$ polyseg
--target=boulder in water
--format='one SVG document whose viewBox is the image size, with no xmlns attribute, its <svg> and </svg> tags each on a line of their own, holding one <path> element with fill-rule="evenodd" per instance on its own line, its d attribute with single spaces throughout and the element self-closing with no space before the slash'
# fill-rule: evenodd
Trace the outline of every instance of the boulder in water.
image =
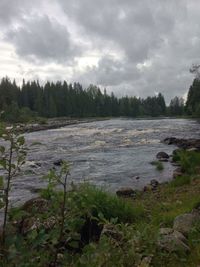
<svg viewBox="0 0 200 267">
<path fill-rule="evenodd" d="M 169 159 L 169 155 L 165 152 L 159 152 L 156 156 L 157 159 L 161 161 L 167 161 Z"/>
<path fill-rule="evenodd" d="M 61 166 L 63 164 L 63 160 L 61 159 L 59 159 L 53 162 L 55 163 L 52 163 L 56 166 Z"/>
</svg>

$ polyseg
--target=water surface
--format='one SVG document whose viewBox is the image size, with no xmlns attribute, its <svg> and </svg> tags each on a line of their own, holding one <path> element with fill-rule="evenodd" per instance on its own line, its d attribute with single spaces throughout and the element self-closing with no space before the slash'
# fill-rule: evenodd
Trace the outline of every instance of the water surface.
<svg viewBox="0 0 200 267">
<path fill-rule="evenodd" d="M 161 182 L 170 180 L 172 176 L 173 168 L 170 163 L 164 163 L 164 171 L 158 171 L 150 163 L 155 157 L 158 152 L 163 151 L 171 154 L 175 147 L 165 145 L 159 141 L 165 138 L 173 136 L 175 137 L 190 138 L 192 137 L 199 138 L 200 130 L 200 124 L 194 120 L 179 119 L 145 120 L 119 119 L 111 119 L 113 120 L 100 121 L 69 126 L 53 130 L 48 130 L 26 134 L 25 137 L 30 150 L 27 158 L 27 162 L 24 168 L 24 172 L 17 177 L 13 183 L 12 194 L 11 199 L 13 204 L 18 204 L 27 200 L 36 195 L 33 190 L 46 186 L 42 178 L 41 178 L 48 170 L 54 166 L 54 162 L 59 159 L 67 160 L 72 163 L 70 180 L 76 183 L 85 181 L 89 181 L 108 190 L 114 191 L 121 187 L 128 186 L 136 189 L 140 189 L 152 179 L 156 179 Z M 30 147 L 31 143 L 42 143 Z M 135 179 L 137 175 L 141 179 Z"/>
</svg>

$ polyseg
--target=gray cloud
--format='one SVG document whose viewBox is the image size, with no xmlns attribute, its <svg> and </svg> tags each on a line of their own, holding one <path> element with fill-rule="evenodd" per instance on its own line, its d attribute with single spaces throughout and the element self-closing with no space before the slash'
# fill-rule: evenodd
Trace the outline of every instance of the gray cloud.
<svg viewBox="0 0 200 267">
<path fill-rule="evenodd" d="M 56 21 L 52 21 L 46 16 L 44 17 L 35 17 L 25 21 L 24 25 L 19 27 L 15 29 L 10 30 L 6 35 L 6 39 L 14 44 L 17 54 L 23 57 L 27 57 L 28 59 L 37 60 L 53 60 L 56 62 L 66 62 L 71 59 L 80 52 L 80 50 L 72 41 L 69 33 L 66 27 L 60 24 Z"/>
<path fill-rule="evenodd" d="M 139 79 L 140 75 L 139 71 L 132 65 L 130 64 L 131 65 L 126 64 L 126 62 L 116 59 L 111 56 L 107 55 L 104 55 L 99 61 L 97 66 L 89 67 L 88 67 L 84 73 L 80 74 L 75 74 L 76 76 L 75 78 L 82 81 L 86 84 L 90 83 L 94 83 L 100 86 L 108 87 L 109 86 L 117 86 L 122 85 L 125 83 L 130 83 L 133 79 L 135 80 Z"/>
<path fill-rule="evenodd" d="M 145 96 L 152 94 L 157 91 L 164 92 L 168 99 L 176 94 L 183 95 L 187 90 L 192 78 L 188 70 L 193 61 L 199 61 L 199 38 L 200 34 L 199 29 L 195 27 L 199 22 L 196 10 L 200 11 L 200 6 L 194 1 L 185 0 L 181 1 L 136 0 L 134 1 L 127 0 L 123 1 L 117 0 L 108 1 L 104 0 L 100 1 L 81 0 L 73 1 L 60 1 L 66 13 L 66 14 L 80 26 L 80 31 L 91 39 L 94 47 L 103 49 L 109 47 L 118 48 L 123 56 L 120 62 L 114 62 L 108 58 L 106 59 L 105 53 L 102 52 L 102 57 L 99 61 L 97 67 L 89 68 L 81 75 L 82 79 L 89 82 L 91 80 L 103 86 L 105 85 L 118 94 L 126 94 Z M 150 61 L 149 66 L 144 66 L 138 72 L 137 65 Z M 88 10 L 89 16 L 81 16 L 84 10 Z"/>
<path fill-rule="evenodd" d="M 0 3 L 0 24 L 1 24 L 8 27 L 10 23 L 15 22 L 19 19 L 19 20 L 24 16 L 30 16 L 30 15 L 32 11 L 37 9 L 42 4 L 43 0 L 36 0 L 32 1 L 22 0 L 1 0 Z"/>
<path fill-rule="evenodd" d="M 82 0 L 61 0 L 49 1 L 45 0 L 33 2 L 22 0 L 0 0 L 0 24 L 7 23 L 11 25 L 6 31 L 6 40 L 13 45 L 20 61 L 34 59 L 36 63 L 47 63 L 47 72 L 45 78 L 48 74 L 48 62 L 62 63 L 62 66 L 71 67 L 71 80 L 78 80 L 85 84 L 94 83 L 113 91 L 119 95 L 127 94 L 141 96 L 152 95 L 159 90 L 166 95 L 168 101 L 172 96 L 185 94 L 193 78 L 188 70 L 193 63 L 200 63 L 200 33 L 199 22 L 200 2 L 193 0 L 169 1 L 159 0 Z M 94 52 L 97 56 L 97 64 L 92 66 L 90 62 L 85 62 L 85 68 L 80 69 L 77 63 L 80 56 L 86 57 Z M 58 77 L 64 77 L 64 70 L 61 75 L 50 73 L 52 79 Z M 40 16 L 34 16 L 37 8 L 40 12 Z M 80 44 L 84 44 L 84 46 L 80 50 Z M 40 79 L 44 79 L 43 72 Z"/>
</svg>

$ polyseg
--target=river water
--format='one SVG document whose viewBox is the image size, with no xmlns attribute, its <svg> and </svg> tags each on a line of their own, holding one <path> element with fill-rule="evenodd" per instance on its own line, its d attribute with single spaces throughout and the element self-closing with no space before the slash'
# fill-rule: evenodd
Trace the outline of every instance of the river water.
<svg viewBox="0 0 200 267">
<path fill-rule="evenodd" d="M 11 203 L 15 205 L 23 202 L 35 196 L 35 189 L 44 187 L 45 183 L 42 177 L 49 169 L 53 167 L 56 160 L 63 159 L 72 163 L 70 181 L 76 183 L 88 181 L 104 188 L 107 190 L 114 191 L 118 188 L 128 186 L 136 189 L 140 189 L 152 179 L 156 179 L 161 182 L 170 180 L 172 176 L 173 168 L 170 163 L 164 163 L 164 171 L 158 171 L 149 163 L 156 159 L 156 154 L 161 151 L 171 154 L 175 147 L 166 145 L 160 142 L 163 138 L 170 137 L 199 138 L 200 134 L 200 125 L 196 120 L 176 119 L 143 120 L 123 119 L 112 119 L 110 120 L 84 123 L 53 130 L 47 130 L 25 134 L 26 141 L 30 150 L 28 153 L 27 161 L 21 173 L 13 182 L 11 197 Z M 136 176 L 141 177 L 136 180 Z"/>
</svg>

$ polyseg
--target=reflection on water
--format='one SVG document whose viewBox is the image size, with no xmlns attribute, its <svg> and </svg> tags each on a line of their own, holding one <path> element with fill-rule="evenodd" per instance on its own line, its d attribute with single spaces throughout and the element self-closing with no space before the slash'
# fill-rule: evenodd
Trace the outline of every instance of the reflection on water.
<svg viewBox="0 0 200 267">
<path fill-rule="evenodd" d="M 200 126 L 196 121 L 192 120 L 177 119 L 173 120 L 166 119 L 160 120 L 145 120 L 111 119 L 113 120 L 101 121 L 76 125 L 53 130 L 49 130 L 27 134 L 25 136 L 28 144 L 39 142 L 43 145 L 36 145 L 31 148 L 28 156 L 28 160 L 24 169 L 24 174 L 16 178 L 13 184 L 12 203 L 18 203 L 34 196 L 34 189 L 39 188 L 44 186 L 44 182 L 41 178 L 53 164 L 57 159 L 63 159 L 72 162 L 71 174 L 71 178 L 74 182 L 89 181 L 110 190 L 115 190 L 120 187 L 125 186 L 130 186 L 139 189 L 149 182 L 153 178 L 163 182 L 171 179 L 172 173 L 172 167 L 169 163 L 165 163 L 165 168 L 163 172 L 158 172 L 149 162 L 155 159 L 155 155 L 162 150 L 170 154 L 175 147 L 160 143 L 160 140 L 170 136 L 190 138 L 188 137 L 199 137 L 200 131 Z M 140 179 L 134 179 L 138 175 Z"/>
</svg>

